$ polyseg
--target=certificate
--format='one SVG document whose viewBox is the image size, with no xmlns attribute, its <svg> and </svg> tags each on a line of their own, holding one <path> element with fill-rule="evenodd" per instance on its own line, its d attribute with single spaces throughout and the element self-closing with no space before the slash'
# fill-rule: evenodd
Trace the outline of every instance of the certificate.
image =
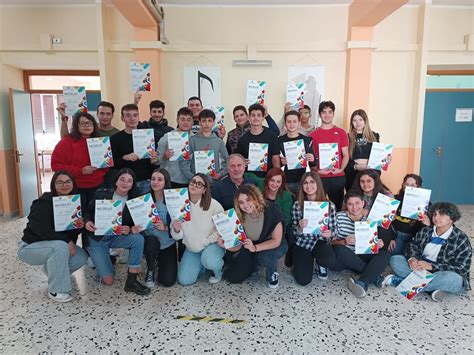
<svg viewBox="0 0 474 355">
<path fill-rule="evenodd" d="M 215 122 L 215 124 L 213 128 L 213 132 L 217 132 L 225 126 L 224 117 L 225 112 L 225 108 L 222 106 L 216 106 L 208 108 L 213 111 L 216 117 Z"/>
<path fill-rule="evenodd" d="M 153 227 L 153 223 L 160 219 L 154 202 L 150 193 L 126 201 L 126 204 L 131 215 L 133 221 L 135 225 L 141 225 L 144 229 L 148 229 Z"/>
<path fill-rule="evenodd" d="M 151 91 L 150 65 L 149 63 L 144 63 L 130 62 L 130 72 L 131 88 L 132 92 L 141 91 Z"/>
<path fill-rule="evenodd" d="M 433 274 L 425 270 L 419 271 L 414 271 L 409 274 L 395 289 L 404 297 L 409 300 L 411 300 L 417 295 L 431 282 L 433 278 Z"/>
<path fill-rule="evenodd" d="M 305 168 L 307 167 L 306 153 L 303 139 L 285 142 L 283 144 L 285 152 L 285 156 L 287 160 L 287 169 L 290 170 Z"/>
<path fill-rule="evenodd" d="M 378 225 L 384 227 L 382 228 L 388 229 L 395 216 L 398 207 L 401 202 L 391 197 L 385 195 L 381 193 L 378 193 L 367 218 L 369 220 L 373 222 L 377 222 Z"/>
<path fill-rule="evenodd" d="M 378 223 L 374 222 L 368 221 L 353 222 L 355 223 L 355 237 L 356 241 L 355 246 L 355 254 L 378 254 L 378 239 L 377 224 Z"/>
<path fill-rule="evenodd" d="M 64 103 L 66 104 L 65 115 L 71 117 L 79 113 L 83 112 L 87 112 L 87 104 L 86 91 L 84 86 L 63 86 L 63 93 Z"/>
<path fill-rule="evenodd" d="M 319 157 L 319 169 L 332 169 L 338 167 L 339 160 L 338 143 L 318 143 Z"/>
<path fill-rule="evenodd" d="M 268 144 L 264 143 L 249 143 L 249 153 L 248 157 L 249 161 L 248 167 L 248 171 L 267 171 L 268 161 Z"/>
<path fill-rule="evenodd" d="M 221 236 L 224 241 L 224 246 L 226 249 L 240 245 L 243 241 L 244 242 L 247 238 L 243 227 L 233 207 L 231 209 L 218 214 L 213 216 L 212 217 L 214 223 L 218 232 Z"/>
<path fill-rule="evenodd" d="M 155 151 L 155 146 L 154 129 L 132 129 L 133 148 L 133 152 L 138 155 L 140 159 L 150 159 L 151 153 Z"/>
<path fill-rule="evenodd" d="M 256 103 L 263 105 L 264 104 L 266 88 L 266 81 L 248 80 L 247 85 L 246 107 Z"/>
<path fill-rule="evenodd" d="M 177 189 L 168 189 L 164 190 L 165 199 L 167 208 L 171 218 L 174 222 L 174 220 L 190 221 L 191 219 L 190 211 L 191 207 L 187 188 L 179 188 Z"/>
<path fill-rule="evenodd" d="M 215 165 L 214 150 L 206 150 L 204 151 L 195 151 L 194 153 L 195 173 L 202 173 L 211 177 L 216 175 Z"/>
<path fill-rule="evenodd" d="M 321 231 L 325 231 L 328 230 L 329 218 L 329 202 L 325 201 L 321 202 L 313 201 L 304 201 L 304 208 L 303 213 L 304 219 L 308 219 L 308 224 L 303 230 L 303 234 L 319 235 Z"/>
<path fill-rule="evenodd" d="M 53 197 L 54 226 L 56 232 L 65 231 L 79 228 L 78 225 L 78 220 L 82 218 L 81 203 L 80 194 L 74 194 L 76 195 L 59 196 Z"/>
<path fill-rule="evenodd" d="M 291 103 L 291 107 L 296 110 L 297 110 L 304 107 L 304 98 L 306 90 L 306 84 L 302 83 L 291 83 L 287 85 L 287 102 Z"/>
<path fill-rule="evenodd" d="M 373 169 L 386 171 L 389 165 L 389 161 L 392 156 L 393 148 L 394 146 L 391 144 L 385 144 L 377 142 L 373 142 L 368 162 L 368 168 Z"/>
<path fill-rule="evenodd" d="M 95 200 L 95 221 L 94 223 L 96 228 L 95 235 L 121 235 L 122 218 L 123 208 L 123 204 L 121 200 Z"/>
<path fill-rule="evenodd" d="M 422 220 L 426 213 L 430 201 L 431 191 L 432 190 L 426 189 L 406 186 L 401 211 L 401 216 L 404 217 L 417 220 Z"/>
<path fill-rule="evenodd" d="M 173 150 L 174 154 L 170 157 L 169 161 L 188 160 L 190 159 L 189 146 L 189 132 L 183 132 L 173 131 L 168 133 L 168 149 Z"/>
<path fill-rule="evenodd" d="M 96 138 L 88 138 L 87 143 L 90 161 L 92 166 L 99 168 L 104 168 L 113 167 L 114 165 L 111 147 L 110 142 L 110 137 L 100 137 Z"/>
</svg>

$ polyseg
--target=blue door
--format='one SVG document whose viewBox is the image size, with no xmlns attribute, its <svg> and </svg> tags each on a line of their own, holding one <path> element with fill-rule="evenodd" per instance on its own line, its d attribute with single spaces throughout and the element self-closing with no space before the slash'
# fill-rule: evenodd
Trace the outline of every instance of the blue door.
<svg viewBox="0 0 474 355">
<path fill-rule="evenodd" d="M 424 181 L 423 186 L 432 190 L 431 200 L 434 202 L 439 201 L 447 201 L 458 204 L 474 204 L 474 194 L 473 170 L 474 162 L 474 127 L 473 122 L 455 122 L 456 108 L 474 108 L 474 91 L 472 92 L 426 92 L 420 170 Z"/>
</svg>

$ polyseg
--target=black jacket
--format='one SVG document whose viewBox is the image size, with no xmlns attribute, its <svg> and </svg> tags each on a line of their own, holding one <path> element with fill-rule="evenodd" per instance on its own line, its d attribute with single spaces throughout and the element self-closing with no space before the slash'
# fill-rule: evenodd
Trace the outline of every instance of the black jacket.
<svg viewBox="0 0 474 355">
<path fill-rule="evenodd" d="M 77 229 L 68 231 L 56 232 L 54 226 L 54 215 L 52 197 L 53 197 L 51 192 L 47 192 L 42 195 L 38 199 L 33 201 L 28 218 L 27 226 L 26 226 L 22 240 L 29 244 L 42 241 L 55 240 L 61 240 L 67 243 L 77 240 L 77 237 L 84 229 Z"/>
<path fill-rule="evenodd" d="M 138 126 L 139 129 L 150 129 L 150 128 L 154 129 L 155 147 L 157 147 L 159 140 L 167 133 L 174 130 L 170 127 L 168 126 L 168 122 L 164 117 L 159 123 L 154 121 L 151 117 L 149 120 L 144 122 L 140 122 Z"/>
</svg>

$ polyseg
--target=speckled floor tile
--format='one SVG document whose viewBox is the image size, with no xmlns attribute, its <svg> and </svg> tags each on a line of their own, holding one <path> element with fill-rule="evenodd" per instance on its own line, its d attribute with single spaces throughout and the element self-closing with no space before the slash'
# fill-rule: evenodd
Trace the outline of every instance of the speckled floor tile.
<svg viewBox="0 0 474 355">
<path fill-rule="evenodd" d="M 370 288 L 368 296 L 361 300 L 355 299 L 345 288 L 348 272 L 338 273 L 330 272 L 327 282 L 315 278 L 306 288 L 296 285 L 288 269 L 280 264 L 280 287 L 272 291 L 263 281 L 263 270 L 242 285 L 230 285 L 226 281 L 211 286 L 203 276 L 195 286 L 166 288 L 156 287 L 149 296 L 141 297 L 125 293 L 123 287 L 126 270 L 124 265 L 118 265 L 118 281 L 113 287 L 103 287 L 96 282 L 95 271 L 87 268 L 80 269 L 73 278 L 75 300 L 66 304 L 58 304 L 48 299 L 46 278 L 36 268 L 20 263 L 16 256 L 17 243 L 27 220 L 14 220 L 0 220 L 0 239 L 3 246 L 0 252 L 2 279 L 0 286 L 0 353 L 34 353 L 45 352 L 62 354 L 67 352 L 84 353 L 148 353 L 153 351 L 171 353 L 361 353 L 434 353 L 465 354 L 474 353 L 473 337 L 474 305 L 472 292 L 456 297 L 450 297 L 443 303 L 434 303 L 427 295 L 421 295 L 412 302 L 406 301 L 397 295 L 393 288 L 381 289 Z M 177 320 L 180 315 L 208 316 L 246 320 L 245 324 L 224 324 Z M 471 238 L 474 219 L 474 206 L 463 206 L 463 218 L 458 224 Z"/>
</svg>

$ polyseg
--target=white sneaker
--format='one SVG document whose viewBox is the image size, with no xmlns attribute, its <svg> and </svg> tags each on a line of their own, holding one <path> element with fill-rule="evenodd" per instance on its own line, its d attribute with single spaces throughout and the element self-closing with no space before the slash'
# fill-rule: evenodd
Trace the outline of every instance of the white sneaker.
<svg viewBox="0 0 474 355">
<path fill-rule="evenodd" d="M 118 256 L 119 254 L 119 250 L 121 249 L 110 248 L 109 251 L 109 255 L 112 256 Z"/>
<path fill-rule="evenodd" d="M 72 301 L 73 298 L 72 297 L 69 293 L 54 293 L 48 292 L 48 296 L 49 298 L 58 302 L 64 303 L 67 302 Z"/>
<path fill-rule="evenodd" d="M 95 267 L 95 266 L 90 256 L 89 258 L 88 256 L 87 261 L 87 266 L 92 269 L 96 268 Z"/>
<path fill-rule="evenodd" d="M 222 277 L 223 276 L 218 277 L 214 276 L 211 276 L 209 279 L 209 283 L 211 284 L 215 284 L 221 281 Z"/>
<path fill-rule="evenodd" d="M 129 249 L 123 249 L 123 253 L 120 256 L 118 260 L 120 264 L 127 264 L 129 260 Z"/>
<path fill-rule="evenodd" d="M 432 292 L 431 295 L 432 300 L 436 302 L 443 302 L 446 296 L 446 292 L 441 290 L 436 290 Z"/>
</svg>

